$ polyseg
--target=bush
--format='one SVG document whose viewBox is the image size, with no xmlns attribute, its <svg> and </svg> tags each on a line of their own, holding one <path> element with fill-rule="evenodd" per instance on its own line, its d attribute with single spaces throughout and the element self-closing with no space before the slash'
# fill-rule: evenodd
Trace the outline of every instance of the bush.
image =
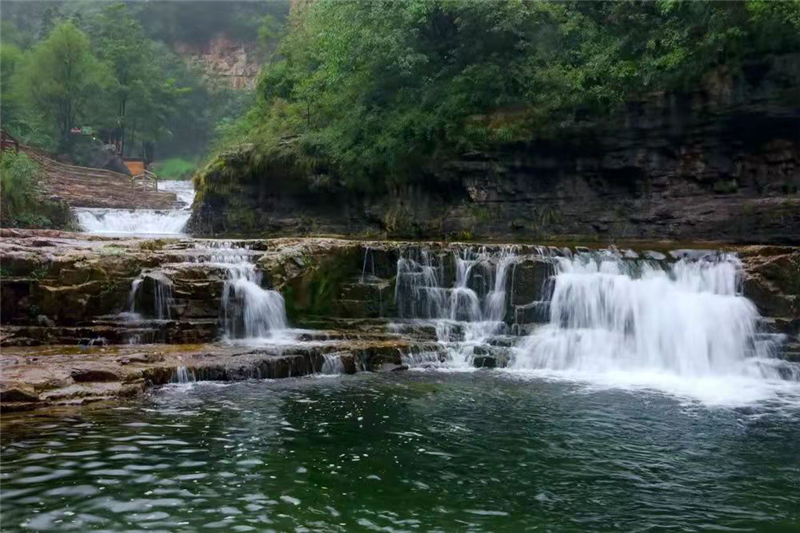
<svg viewBox="0 0 800 533">
<path fill-rule="evenodd" d="M 7 151 L 0 154 L 0 198 L 2 196 L 3 218 L 12 217 L 23 214 L 29 209 L 34 201 L 34 188 L 39 180 L 41 171 L 38 165 L 27 156 Z"/>
<path fill-rule="evenodd" d="M 42 172 L 38 164 L 24 154 L 8 151 L 0 153 L 0 224 L 5 227 L 74 229 L 75 223 L 69 206 L 63 201 L 45 198 L 41 185 Z"/>
</svg>

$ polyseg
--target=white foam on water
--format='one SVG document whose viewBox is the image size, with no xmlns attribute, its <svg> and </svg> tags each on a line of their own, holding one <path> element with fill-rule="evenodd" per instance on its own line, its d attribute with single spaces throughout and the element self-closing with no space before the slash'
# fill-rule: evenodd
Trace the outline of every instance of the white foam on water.
<svg viewBox="0 0 800 533">
<path fill-rule="evenodd" d="M 509 269 L 517 257 L 515 247 L 507 247 L 498 252 L 489 252 L 485 249 L 465 249 L 453 257 L 455 269 L 455 279 L 452 286 L 445 286 L 445 255 L 422 250 L 399 259 L 397 266 L 397 280 L 395 286 L 395 301 L 402 317 L 414 319 L 417 323 L 434 325 L 438 342 L 447 348 L 450 357 L 449 366 L 471 371 L 475 348 L 485 344 L 489 337 L 505 331 L 506 325 L 503 321 L 506 310 L 506 285 Z M 431 361 L 424 360 L 418 361 L 411 358 L 408 363 L 430 365 Z"/>
<path fill-rule="evenodd" d="M 159 182 L 158 186 L 160 191 L 161 190 L 175 193 L 178 201 L 182 206 L 182 210 L 191 210 L 192 205 L 195 197 L 195 192 L 193 182 L 190 180 L 164 180 Z"/>
<path fill-rule="evenodd" d="M 80 226 L 84 232 L 94 234 L 121 235 L 181 235 L 191 215 L 191 211 L 181 210 L 160 211 L 152 210 L 137 210 L 90 208 L 76 208 L 75 212 Z"/>
<path fill-rule="evenodd" d="M 80 226 L 85 233 L 106 235 L 181 235 L 191 215 L 191 206 L 194 198 L 195 192 L 191 181 L 162 181 L 158 183 L 160 190 L 175 192 L 178 200 L 175 209 L 167 210 L 135 209 L 76 208 L 75 212 Z"/>
<path fill-rule="evenodd" d="M 756 341 L 758 313 L 754 305 L 738 291 L 741 263 L 733 255 L 723 255 L 711 260 L 680 260 L 667 270 L 644 263 L 636 273 L 619 259 L 560 258 L 555 277 L 548 324 L 537 329 L 514 351 L 509 370 L 540 376 L 586 381 L 594 386 L 630 389 L 654 389 L 716 405 L 744 405 L 771 399 L 800 399 L 800 387 L 796 368 L 775 359 L 774 343 Z"/>
</svg>

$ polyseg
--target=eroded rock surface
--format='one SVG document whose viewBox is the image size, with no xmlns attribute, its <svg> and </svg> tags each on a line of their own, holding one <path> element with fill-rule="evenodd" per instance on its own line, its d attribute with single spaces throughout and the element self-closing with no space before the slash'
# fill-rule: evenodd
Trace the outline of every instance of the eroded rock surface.
<svg viewBox="0 0 800 533">
<path fill-rule="evenodd" d="M 95 237 L 52 231 L 2 230 L 0 247 L 2 318 L 0 333 L 2 375 L 0 403 L 5 410 L 80 402 L 138 394 L 148 386 L 168 383 L 181 375 L 203 380 L 229 380 L 306 375 L 333 366 L 340 372 L 402 370 L 411 365 L 435 365 L 449 358 L 440 327 L 446 327 L 447 342 L 462 343 L 469 339 L 464 323 L 437 325 L 413 319 L 396 296 L 399 259 L 427 256 L 444 286 L 452 286 L 459 275 L 457 261 L 468 248 L 485 262 L 470 271 L 464 286 L 485 294 L 493 285 L 501 256 L 508 259 L 500 318 L 506 324 L 471 351 L 471 363 L 481 368 L 505 367 L 523 336 L 549 320 L 549 301 L 556 262 L 589 250 L 580 247 L 375 241 L 360 241 L 330 238 L 289 238 L 224 242 L 186 238 L 146 240 Z M 800 359 L 800 248 L 785 246 L 722 247 L 738 253 L 744 267 L 743 289 L 764 317 L 764 330 L 785 335 L 784 358 Z M 263 273 L 262 285 L 282 293 L 292 328 L 289 342 L 262 342 L 258 347 L 217 342 L 225 336 L 223 300 L 230 267 L 222 261 L 224 254 L 240 254 Z M 611 249 L 615 256 L 658 263 L 717 256 L 717 251 L 643 242 L 637 249 Z"/>
</svg>

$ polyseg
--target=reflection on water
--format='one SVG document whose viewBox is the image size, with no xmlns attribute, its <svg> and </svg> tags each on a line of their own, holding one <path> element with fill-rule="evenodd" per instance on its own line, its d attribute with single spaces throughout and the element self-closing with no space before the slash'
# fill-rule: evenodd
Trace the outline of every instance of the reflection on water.
<svg viewBox="0 0 800 533">
<path fill-rule="evenodd" d="M 4 415 L 2 438 L 2 530 L 192 531 L 209 528 L 225 531 L 502 531 L 543 530 L 573 531 L 690 530 L 791 530 L 800 524 L 800 412 L 771 409 L 710 409 L 699 404 L 683 405 L 669 397 L 643 392 L 591 391 L 563 381 L 522 380 L 513 375 L 482 371 L 470 373 L 434 372 L 250 382 L 229 385 L 195 384 L 169 386 L 142 400 L 57 415 Z"/>
</svg>

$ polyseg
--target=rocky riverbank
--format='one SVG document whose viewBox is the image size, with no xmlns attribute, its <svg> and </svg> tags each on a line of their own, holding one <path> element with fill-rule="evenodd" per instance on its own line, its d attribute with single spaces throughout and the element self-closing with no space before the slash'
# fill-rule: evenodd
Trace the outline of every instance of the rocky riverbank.
<svg viewBox="0 0 800 533">
<path fill-rule="evenodd" d="M 330 238 L 292 238 L 234 241 L 194 239 L 119 239 L 49 231 L 1 230 L 2 300 L 0 404 L 4 410 L 84 402 L 141 393 L 149 386 L 188 379 L 233 380 L 261 377 L 288 377 L 334 370 L 339 373 L 402 369 L 413 363 L 438 363 L 449 357 L 438 327 L 410 319 L 422 311 L 410 312 L 402 291 L 423 289 L 408 286 L 410 272 L 398 283 L 402 261 L 435 257 L 441 284 L 448 287 L 464 274 L 455 260 L 471 250 L 486 267 L 470 273 L 464 282 L 479 295 L 486 295 L 490 284 L 504 295 L 495 312 L 502 326 L 469 350 L 473 366 L 503 366 L 524 335 L 547 320 L 550 277 L 559 258 L 596 253 L 581 247 L 346 240 Z M 766 333 L 784 335 L 783 357 L 793 359 L 800 355 L 800 248 L 777 246 L 707 246 L 737 253 L 743 266 L 743 289 L 764 317 L 759 327 Z M 269 341 L 256 343 L 232 335 L 230 309 L 231 264 L 221 262 L 223 254 L 264 274 L 261 285 L 281 294 L 292 330 Z M 690 249 L 670 243 L 642 244 L 599 251 L 656 265 L 684 258 L 717 257 L 718 251 Z M 448 341 L 470 343 L 463 317 L 448 326 Z"/>
</svg>

